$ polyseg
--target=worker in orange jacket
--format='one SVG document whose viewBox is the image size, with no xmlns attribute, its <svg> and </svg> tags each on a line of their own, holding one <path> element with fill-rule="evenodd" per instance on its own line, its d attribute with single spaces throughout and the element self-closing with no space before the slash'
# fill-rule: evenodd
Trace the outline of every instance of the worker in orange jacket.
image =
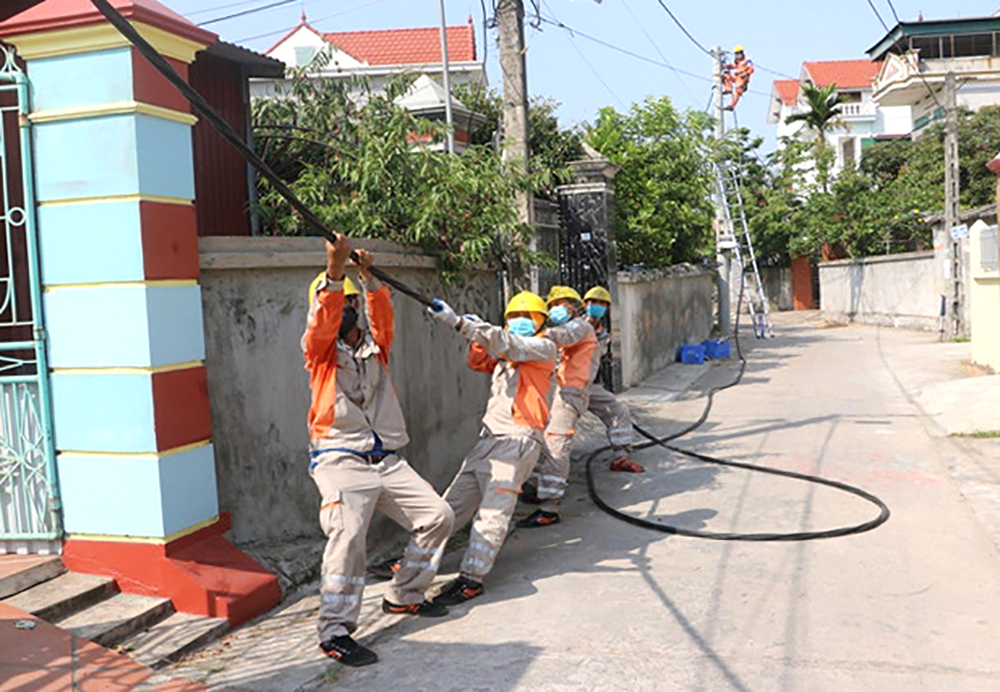
<svg viewBox="0 0 1000 692">
<path fill-rule="evenodd" d="M 615 448 L 617 456 L 610 464 L 610 471 L 641 473 L 646 469 L 631 459 L 633 432 L 632 421 L 628 407 L 594 377 L 591 384 L 588 410 L 599 418 L 605 424 L 610 443 Z M 584 296 L 588 318 L 596 333 L 598 345 L 595 357 L 599 362 L 602 355 L 610 348 L 611 336 L 603 323 L 611 306 L 612 296 L 605 287 L 595 286 L 588 290 Z"/>
<path fill-rule="evenodd" d="M 540 503 L 539 509 L 516 523 L 519 528 L 532 528 L 553 525 L 561 520 L 558 510 L 566 492 L 570 470 L 572 445 L 578 420 L 588 409 L 590 394 L 590 385 L 596 377 L 601 359 L 595 357 L 598 345 L 594 329 L 586 318 L 583 300 L 577 291 L 567 286 L 553 286 L 547 297 L 550 325 L 544 336 L 559 345 L 560 358 L 556 373 L 557 386 L 549 422 L 545 432 L 541 457 L 532 476 L 535 484 L 534 494 L 527 492 L 521 496 L 527 501 Z"/>
<path fill-rule="evenodd" d="M 450 583 L 435 597 L 434 602 L 452 606 L 483 594 L 483 580 L 490 571 L 506 537 L 522 484 L 527 480 L 540 455 L 553 394 L 553 372 L 559 349 L 554 342 L 542 336 L 549 313 L 545 301 L 535 294 L 526 291 L 512 297 L 505 310 L 505 326 L 494 326 L 473 315 L 460 317 L 444 302 L 436 300 L 429 310 L 432 316 L 455 329 L 469 340 L 468 364 L 472 369 L 492 375 L 492 388 L 479 440 L 466 457 L 443 497 L 454 511 L 456 528 L 473 521 L 469 543 L 462 560 L 459 577 Z"/>
<path fill-rule="evenodd" d="M 447 607 L 427 600 L 424 594 L 434 580 L 445 544 L 453 529 L 453 510 L 397 451 L 409 442 L 404 417 L 387 367 L 394 336 L 394 313 L 389 291 L 371 274 L 372 256 L 364 250 L 357 251 L 360 280 L 366 292 L 367 328 L 362 324 L 358 308 L 345 303 L 345 265 L 352 252 L 349 240 L 341 234 L 335 243 L 326 243 L 327 269 L 311 289 L 308 323 L 302 342 L 312 395 L 308 418 L 310 437 L 310 472 L 321 494 L 320 523 L 328 539 L 323 558 L 318 630 L 322 652 L 348 666 L 360 666 L 376 662 L 377 655 L 350 637 L 357 627 L 365 578 L 366 535 L 374 510 L 379 509 L 412 535 L 381 606 L 384 612 L 432 617 L 445 616 Z"/>
<path fill-rule="evenodd" d="M 755 70 L 753 63 L 745 54 L 742 44 L 734 47 L 734 62 L 723 66 L 724 70 L 722 76 L 724 94 L 732 94 L 730 104 L 725 106 L 725 110 L 734 110 L 742 95 L 747 91 L 750 80 Z"/>
</svg>

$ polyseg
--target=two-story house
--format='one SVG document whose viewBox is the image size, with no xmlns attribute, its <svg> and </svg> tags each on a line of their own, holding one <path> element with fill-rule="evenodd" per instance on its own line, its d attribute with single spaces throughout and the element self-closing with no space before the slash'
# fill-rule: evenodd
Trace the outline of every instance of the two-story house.
<svg viewBox="0 0 1000 692">
<path fill-rule="evenodd" d="M 809 61 L 802 63 L 799 80 L 776 80 L 772 87 L 772 97 L 768 115 L 768 123 L 776 124 L 779 146 L 783 137 L 814 137 L 816 134 L 805 132 L 802 122 L 787 123 L 788 116 L 806 111 L 808 107 L 803 96 L 803 86 L 810 85 L 822 88 L 834 86 L 842 98 L 840 121 L 826 133 L 826 143 L 837 153 L 833 174 L 857 165 L 864 149 L 878 140 L 908 135 L 912 128 L 911 108 L 907 105 L 884 105 L 877 103 L 873 97 L 873 80 L 879 72 L 881 64 L 865 59 L 830 61 Z"/>
<path fill-rule="evenodd" d="M 896 106 L 910 106 L 913 110 L 915 137 L 919 137 L 931 123 L 944 118 L 944 87 L 947 73 L 952 73 L 956 80 L 958 106 L 976 109 L 1000 103 L 1000 10 L 991 17 L 908 22 L 900 22 L 868 51 L 868 56 L 883 64 L 874 81 L 874 98 L 881 107 Z"/>
</svg>

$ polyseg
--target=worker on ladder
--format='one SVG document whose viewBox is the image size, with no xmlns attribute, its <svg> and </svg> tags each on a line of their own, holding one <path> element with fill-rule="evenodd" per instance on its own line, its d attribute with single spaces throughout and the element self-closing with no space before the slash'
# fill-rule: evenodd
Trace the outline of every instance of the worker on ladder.
<svg viewBox="0 0 1000 692">
<path fill-rule="evenodd" d="M 724 94 L 731 94 L 731 102 L 723 109 L 733 111 L 741 97 L 747 90 L 752 75 L 755 69 L 752 61 L 745 55 L 742 44 L 734 47 L 734 63 L 723 65 L 723 72 L 722 77 Z"/>
</svg>

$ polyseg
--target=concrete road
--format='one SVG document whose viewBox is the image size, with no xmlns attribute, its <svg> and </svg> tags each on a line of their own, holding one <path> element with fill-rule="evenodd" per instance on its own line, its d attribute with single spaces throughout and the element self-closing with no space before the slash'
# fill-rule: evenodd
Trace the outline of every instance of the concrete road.
<svg viewBox="0 0 1000 692">
<path fill-rule="evenodd" d="M 368 638 L 383 660 L 365 670 L 331 670 L 306 688 L 322 690 L 550 691 L 589 690 L 890 691 L 941 690 L 968 692 L 1000 690 L 1000 557 L 983 520 L 990 518 L 990 502 L 974 509 L 949 470 L 975 466 L 978 484 L 1000 483 L 996 459 L 974 458 L 977 451 L 946 435 L 919 400 L 926 387 L 974 374 L 961 369 L 962 344 L 936 344 L 934 335 L 863 327 L 831 328 L 790 315 L 778 321 L 778 339 L 752 345 L 744 383 L 719 395 L 708 425 L 679 443 L 707 453 L 847 481 L 880 496 L 893 511 L 889 522 L 871 533 L 835 539 L 790 543 L 719 542 L 666 536 L 615 521 L 592 506 L 577 467 L 562 525 L 514 533 L 487 584 L 487 593 L 442 621 L 403 621 Z M 598 472 L 600 491 L 616 506 L 657 521 L 716 531 L 797 531 L 860 523 L 877 515 L 863 500 L 825 487 L 738 470 L 700 465 L 655 448 L 636 455 L 649 471 L 641 476 Z M 700 400 L 675 400 L 691 372 L 678 365 L 628 395 L 641 422 L 662 433 L 700 413 Z M 726 381 L 734 373 L 732 366 L 709 369 L 694 387 Z"/>
</svg>

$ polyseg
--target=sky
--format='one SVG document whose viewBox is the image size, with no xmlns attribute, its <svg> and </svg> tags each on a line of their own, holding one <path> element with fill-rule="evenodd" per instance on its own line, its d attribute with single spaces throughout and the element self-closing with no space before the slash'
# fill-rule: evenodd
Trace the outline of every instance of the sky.
<svg viewBox="0 0 1000 692">
<path fill-rule="evenodd" d="M 711 95 L 712 60 L 679 29 L 658 0 L 538 0 L 545 21 L 534 29 L 532 2 L 525 0 L 528 85 L 529 94 L 551 98 L 560 103 L 558 115 L 564 127 L 594 120 L 598 110 L 609 105 L 621 111 L 651 96 L 668 95 L 678 108 L 706 109 Z M 730 52 L 735 44 L 742 44 L 757 66 L 750 90 L 738 106 L 739 124 L 766 137 L 765 150 L 773 148 L 775 126 L 765 122 L 773 79 L 798 77 L 802 61 L 865 58 L 865 52 L 887 33 L 868 0 L 760 0 L 756 3 L 745 0 L 662 0 L 698 43 L 709 49 L 718 44 Z M 268 5 L 276 7 L 206 25 L 224 39 L 263 52 L 298 22 L 303 10 L 312 24 L 322 31 L 362 30 L 440 25 L 440 3 L 432 0 L 160 0 L 197 24 Z M 915 21 L 921 11 L 927 20 L 988 16 L 1000 8 L 1000 0 L 890 0 L 901 21 Z M 489 83 L 499 89 L 501 85 L 495 29 L 488 29 L 484 46 L 483 5 L 489 10 L 493 0 L 444 0 L 448 25 L 464 24 L 471 16 L 477 31 L 477 51 L 486 53 Z M 889 0 L 870 0 L 889 29 L 896 23 Z M 560 22 L 574 31 L 568 31 L 551 23 Z M 598 43 L 595 38 L 620 50 Z M 645 60 L 621 52 L 632 52 Z"/>
</svg>

